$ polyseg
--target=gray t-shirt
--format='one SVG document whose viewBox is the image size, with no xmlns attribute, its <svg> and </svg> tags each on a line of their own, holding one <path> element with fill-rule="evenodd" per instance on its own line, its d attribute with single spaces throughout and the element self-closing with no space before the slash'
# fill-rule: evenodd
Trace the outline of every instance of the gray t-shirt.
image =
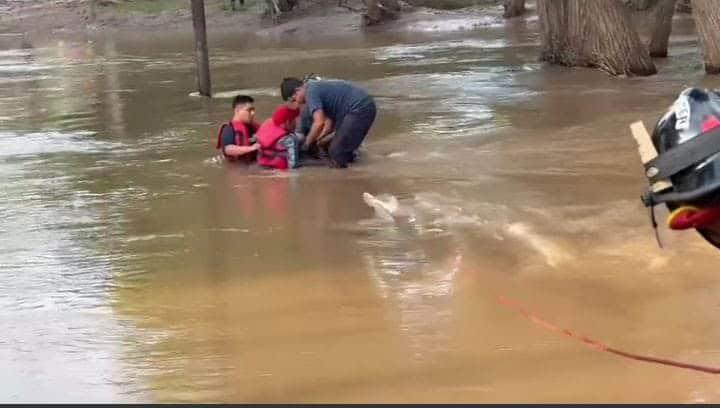
<svg viewBox="0 0 720 408">
<path fill-rule="evenodd" d="M 345 116 L 354 110 L 362 108 L 370 104 L 373 100 L 366 91 L 354 85 L 347 81 L 335 80 L 314 80 L 307 83 L 306 97 L 308 112 L 311 116 L 316 110 L 321 109 L 325 115 L 333 121 L 336 127 L 340 124 Z"/>
</svg>

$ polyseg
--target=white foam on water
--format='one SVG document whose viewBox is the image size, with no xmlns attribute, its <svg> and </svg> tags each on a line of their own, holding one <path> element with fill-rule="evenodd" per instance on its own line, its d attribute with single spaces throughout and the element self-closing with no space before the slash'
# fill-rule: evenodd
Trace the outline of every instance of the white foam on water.
<svg viewBox="0 0 720 408">
<path fill-rule="evenodd" d="M 117 143 L 102 142 L 89 138 L 96 133 L 87 131 L 83 132 L 65 133 L 52 131 L 50 132 L 44 132 L 21 134 L 9 132 L 0 132 L 0 157 L 26 156 L 53 153 L 77 152 L 78 153 L 93 153 L 108 150 L 115 149 L 121 144 Z"/>
<path fill-rule="evenodd" d="M 181 233 L 177 234 L 151 234 L 142 236 L 138 236 L 130 237 L 124 241 L 128 243 L 140 241 L 151 241 L 157 239 L 183 238 L 185 235 Z"/>
<path fill-rule="evenodd" d="M 529 225 L 521 222 L 508 224 L 505 228 L 506 232 L 526 243 L 533 249 L 543 256 L 547 264 L 552 267 L 556 267 L 562 263 L 572 260 L 574 257 L 567 252 L 560 244 L 542 235 L 535 233 Z"/>
<path fill-rule="evenodd" d="M 275 97 L 280 96 L 279 90 L 272 88 L 256 88 L 252 89 L 241 89 L 216 92 L 212 94 L 212 99 L 231 99 L 238 95 L 242 94 L 255 96 L 259 95 L 266 96 L 271 96 Z M 198 92 L 193 92 L 188 95 L 191 97 L 202 97 Z"/>
<path fill-rule="evenodd" d="M 362 196 L 365 203 L 375 210 L 376 215 L 383 220 L 392 221 L 396 218 L 394 214 L 398 211 L 399 204 L 397 199 L 393 196 L 387 194 L 383 199 L 376 197 L 369 193 L 364 192 Z"/>
</svg>

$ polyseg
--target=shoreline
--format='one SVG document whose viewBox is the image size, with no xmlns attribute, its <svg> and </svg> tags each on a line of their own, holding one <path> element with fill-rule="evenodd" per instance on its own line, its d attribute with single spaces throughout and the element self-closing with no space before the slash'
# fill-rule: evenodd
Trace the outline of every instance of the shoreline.
<svg viewBox="0 0 720 408">
<path fill-rule="evenodd" d="M 306 0 L 301 7 L 283 15 L 280 22 L 275 24 L 260 15 L 256 5 L 248 6 L 245 11 L 225 11 L 214 2 L 205 7 L 208 36 L 233 34 L 248 35 L 261 38 L 288 39 L 339 38 L 362 35 L 366 33 L 459 32 L 502 21 L 502 5 L 496 1 L 460 9 L 448 10 L 431 9 L 424 7 L 405 7 L 399 18 L 376 26 L 366 27 L 361 26 L 361 14 L 362 2 L 358 0 L 347 0 L 344 7 L 338 6 L 337 0 Z M 19 0 L 0 0 L 0 37 L 47 38 L 91 38 L 110 35 L 125 38 L 140 36 L 154 36 L 169 37 L 193 34 L 190 8 L 151 14 L 122 14 L 108 6 L 102 6 L 91 12 L 82 6 L 83 1 L 59 0 L 42 5 L 22 5 Z M 532 7 L 523 19 L 534 14 Z"/>
</svg>

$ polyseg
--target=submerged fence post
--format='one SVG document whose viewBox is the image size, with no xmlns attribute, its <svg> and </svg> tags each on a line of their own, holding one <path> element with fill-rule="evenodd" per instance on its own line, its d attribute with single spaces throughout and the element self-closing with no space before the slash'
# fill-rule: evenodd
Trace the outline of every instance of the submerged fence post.
<svg viewBox="0 0 720 408">
<path fill-rule="evenodd" d="M 194 31 L 197 68 L 197 84 L 200 95 L 211 97 L 211 88 L 208 53 L 207 43 L 206 24 L 204 0 L 191 0 L 193 25 Z"/>
</svg>

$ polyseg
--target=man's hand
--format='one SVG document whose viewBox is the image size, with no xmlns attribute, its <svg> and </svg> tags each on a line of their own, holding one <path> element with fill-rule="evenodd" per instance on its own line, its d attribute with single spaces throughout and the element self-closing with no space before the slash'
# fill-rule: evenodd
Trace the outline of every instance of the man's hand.
<svg viewBox="0 0 720 408">
<path fill-rule="evenodd" d="M 335 134 L 334 132 L 331 132 L 319 138 L 317 141 L 318 146 L 324 147 L 328 145 L 332 140 Z"/>
<path fill-rule="evenodd" d="M 305 147 L 312 145 L 320 136 L 324 135 L 325 131 L 325 127 L 327 123 L 327 119 L 324 113 L 320 108 L 313 113 L 313 122 L 310 130 L 306 138 L 305 143 Z"/>
<path fill-rule="evenodd" d="M 330 118 L 326 117 L 325 116 L 324 122 L 323 131 L 320 137 L 324 137 L 328 135 L 329 134 L 334 132 L 333 123 L 333 122 Z"/>
</svg>

